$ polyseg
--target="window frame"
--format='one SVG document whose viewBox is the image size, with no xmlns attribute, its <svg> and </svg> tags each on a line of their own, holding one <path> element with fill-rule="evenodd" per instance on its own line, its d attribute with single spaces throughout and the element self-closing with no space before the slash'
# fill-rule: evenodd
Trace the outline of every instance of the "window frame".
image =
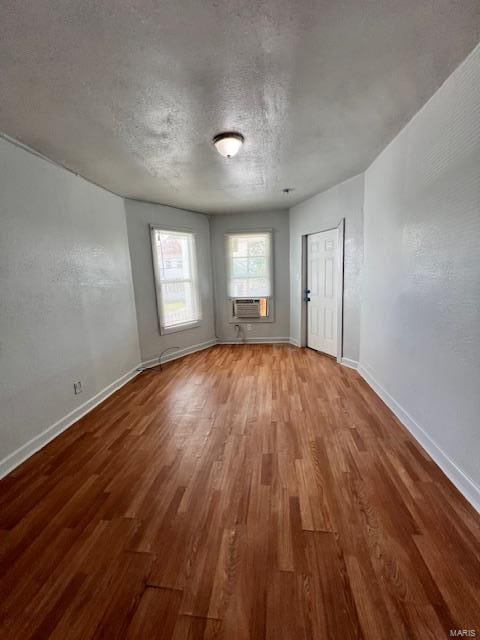
<svg viewBox="0 0 480 640">
<path fill-rule="evenodd" d="M 172 227 L 165 225 L 158 225 L 150 224 L 149 226 L 154 277 L 154 282 L 158 323 L 159 329 L 161 335 L 166 335 L 192 329 L 200 326 L 202 322 L 202 310 L 199 280 L 198 260 L 197 251 L 197 233 L 189 228 Z M 167 327 L 164 324 L 162 305 L 162 295 L 161 286 L 163 281 L 160 276 L 157 255 L 156 239 L 155 238 L 156 232 L 164 232 L 174 234 L 184 235 L 192 237 L 192 254 L 191 259 L 195 272 L 190 279 L 178 279 L 171 282 L 191 282 L 196 296 L 196 302 L 198 318 L 195 320 Z"/>
<path fill-rule="evenodd" d="M 267 323 L 275 321 L 275 273 L 274 266 L 275 238 L 274 229 L 270 228 L 247 228 L 241 229 L 228 230 L 224 234 L 224 243 L 226 274 L 226 284 L 225 282 L 228 320 L 229 324 L 246 324 Z M 269 261 L 270 283 L 270 296 L 230 296 L 229 291 L 231 269 L 229 247 L 229 240 L 231 236 L 257 235 L 258 234 L 268 234 L 270 237 L 270 252 Z M 233 300 L 246 300 L 253 299 L 265 298 L 267 301 L 267 309 L 268 313 L 266 317 L 244 319 L 233 316 Z"/>
</svg>

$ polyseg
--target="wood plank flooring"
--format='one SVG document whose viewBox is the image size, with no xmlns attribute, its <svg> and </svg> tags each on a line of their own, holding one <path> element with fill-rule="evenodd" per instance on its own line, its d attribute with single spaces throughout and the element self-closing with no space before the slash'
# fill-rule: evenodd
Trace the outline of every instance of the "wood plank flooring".
<svg viewBox="0 0 480 640">
<path fill-rule="evenodd" d="M 313 351 L 281 345 L 217 346 L 140 375 L 0 482 L 0 636 L 2 640 L 107 638 L 268 640 L 337 639 L 435 639 L 450 638 L 450 629 L 474 629 L 480 636 L 480 518 L 357 373 Z"/>
</svg>

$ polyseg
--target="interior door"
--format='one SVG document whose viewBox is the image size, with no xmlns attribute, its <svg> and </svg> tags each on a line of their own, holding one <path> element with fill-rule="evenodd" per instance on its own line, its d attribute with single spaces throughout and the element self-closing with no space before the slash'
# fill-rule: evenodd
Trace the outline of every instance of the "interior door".
<svg viewBox="0 0 480 640">
<path fill-rule="evenodd" d="M 312 348 L 336 357 L 337 353 L 337 323 L 338 315 L 337 294 L 338 229 L 309 235 L 307 241 L 307 345 Z"/>
</svg>

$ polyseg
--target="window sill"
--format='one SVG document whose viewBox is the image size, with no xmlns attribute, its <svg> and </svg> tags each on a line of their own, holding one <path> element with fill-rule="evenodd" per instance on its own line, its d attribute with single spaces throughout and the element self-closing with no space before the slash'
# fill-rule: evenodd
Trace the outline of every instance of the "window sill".
<svg viewBox="0 0 480 640">
<path fill-rule="evenodd" d="M 181 324 L 170 327 L 160 327 L 160 335 L 166 335 L 176 333 L 187 330 L 195 328 L 200 326 L 201 321 L 196 321 L 188 323 Z"/>
</svg>

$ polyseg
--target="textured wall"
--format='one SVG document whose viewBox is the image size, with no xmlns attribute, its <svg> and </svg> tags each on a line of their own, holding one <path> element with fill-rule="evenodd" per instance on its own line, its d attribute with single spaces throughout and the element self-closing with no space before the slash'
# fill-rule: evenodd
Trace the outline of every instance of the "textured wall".
<svg viewBox="0 0 480 640">
<path fill-rule="evenodd" d="M 290 210 L 290 270 L 291 302 L 290 319 L 291 337 L 300 343 L 301 335 L 301 313 L 303 296 L 301 274 L 302 261 L 301 251 L 302 235 L 315 233 L 337 226 L 341 218 L 345 218 L 344 288 L 344 323 L 343 356 L 358 362 L 359 354 L 360 326 L 360 281 L 363 258 L 363 173 L 317 195 Z"/>
<path fill-rule="evenodd" d="M 380 156 L 365 173 L 365 255 L 361 334 L 361 364 L 461 470 L 480 486 L 480 48 L 477 48 Z"/>
<path fill-rule="evenodd" d="M 289 325 L 289 306 L 290 302 L 289 281 L 289 217 L 287 209 L 277 211 L 222 215 L 218 215 L 213 218 L 213 239 L 215 274 L 216 319 L 217 337 L 222 338 L 237 338 L 234 325 L 230 323 L 227 302 L 226 262 L 225 251 L 225 233 L 232 231 L 250 231 L 258 229 L 273 229 L 274 271 L 274 322 L 262 323 L 252 323 L 250 332 L 243 324 L 245 339 L 261 338 L 289 338 L 290 334 Z"/>
<path fill-rule="evenodd" d="M 0 139 L 0 461 L 133 368 L 139 361 L 138 341 L 123 200 Z M 72 383 L 77 380 L 82 380 L 83 393 L 74 396 Z"/>
<path fill-rule="evenodd" d="M 125 200 L 125 204 L 135 297 L 142 362 L 157 357 L 167 348 L 172 347 L 186 348 L 207 342 L 215 337 L 213 315 L 213 293 L 209 222 L 207 216 L 170 207 L 129 200 Z M 196 243 L 202 313 L 202 321 L 200 326 L 172 334 L 160 335 L 157 311 L 149 224 L 192 231 L 196 234 Z"/>
</svg>

